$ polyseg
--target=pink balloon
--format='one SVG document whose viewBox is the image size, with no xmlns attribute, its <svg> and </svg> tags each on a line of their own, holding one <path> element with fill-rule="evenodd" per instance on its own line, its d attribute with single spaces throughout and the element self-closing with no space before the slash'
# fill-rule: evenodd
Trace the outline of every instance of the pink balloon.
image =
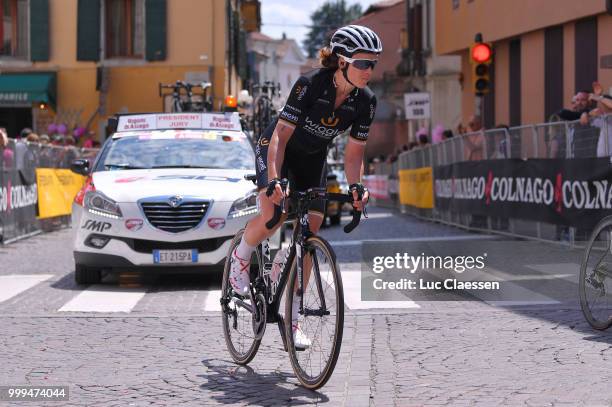
<svg viewBox="0 0 612 407">
<path fill-rule="evenodd" d="M 74 129 L 73 134 L 74 137 L 79 138 L 83 136 L 85 134 L 86 130 L 84 127 L 78 127 Z"/>
<path fill-rule="evenodd" d="M 48 125 L 47 129 L 47 133 L 50 135 L 52 135 L 56 133 L 57 131 L 57 125 L 54 123 L 52 123 Z"/>
</svg>

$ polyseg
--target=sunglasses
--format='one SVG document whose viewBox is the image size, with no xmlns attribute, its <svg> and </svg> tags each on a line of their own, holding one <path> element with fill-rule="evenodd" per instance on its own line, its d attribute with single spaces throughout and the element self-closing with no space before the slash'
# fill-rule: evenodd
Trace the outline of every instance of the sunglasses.
<svg viewBox="0 0 612 407">
<path fill-rule="evenodd" d="M 364 59 L 357 59 L 351 58 L 344 56 L 341 57 L 348 63 L 351 64 L 357 69 L 362 70 L 366 70 L 371 67 L 373 70 L 378 62 L 378 60 Z"/>
</svg>

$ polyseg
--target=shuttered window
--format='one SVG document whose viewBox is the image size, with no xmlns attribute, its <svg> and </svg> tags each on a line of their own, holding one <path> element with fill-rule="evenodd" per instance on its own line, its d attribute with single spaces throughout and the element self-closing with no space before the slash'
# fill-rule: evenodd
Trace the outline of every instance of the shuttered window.
<svg viewBox="0 0 612 407">
<path fill-rule="evenodd" d="M 30 0 L 30 31 L 31 61 L 49 61 L 49 0 Z"/>
<path fill-rule="evenodd" d="M 98 61 L 100 57 L 100 0 L 78 0 L 77 35 L 77 60 L 82 61 Z"/>
<path fill-rule="evenodd" d="M 146 59 L 149 61 L 158 61 L 165 60 L 167 56 L 167 0 L 146 0 L 145 9 L 146 18 L 145 22 L 146 30 Z"/>
</svg>

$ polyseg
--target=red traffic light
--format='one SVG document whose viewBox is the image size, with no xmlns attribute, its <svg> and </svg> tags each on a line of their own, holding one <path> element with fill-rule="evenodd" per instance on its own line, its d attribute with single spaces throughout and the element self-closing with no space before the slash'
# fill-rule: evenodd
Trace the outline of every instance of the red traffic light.
<svg viewBox="0 0 612 407">
<path fill-rule="evenodd" d="M 474 62 L 479 63 L 483 63 L 489 61 L 492 55 L 492 51 L 489 45 L 483 43 L 479 43 L 472 46 L 471 56 Z"/>
</svg>

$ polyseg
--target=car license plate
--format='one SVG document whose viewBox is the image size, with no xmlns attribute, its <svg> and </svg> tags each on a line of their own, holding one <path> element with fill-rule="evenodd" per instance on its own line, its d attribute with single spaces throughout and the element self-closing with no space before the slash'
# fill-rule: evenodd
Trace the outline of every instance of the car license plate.
<svg viewBox="0 0 612 407">
<path fill-rule="evenodd" d="M 185 250 L 153 250 L 153 257 L 154 263 L 159 264 L 169 264 L 192 263 L 196 263 L 198 260 L 198 253 L 197 249 L 187 249 Z"/>
</svg>

